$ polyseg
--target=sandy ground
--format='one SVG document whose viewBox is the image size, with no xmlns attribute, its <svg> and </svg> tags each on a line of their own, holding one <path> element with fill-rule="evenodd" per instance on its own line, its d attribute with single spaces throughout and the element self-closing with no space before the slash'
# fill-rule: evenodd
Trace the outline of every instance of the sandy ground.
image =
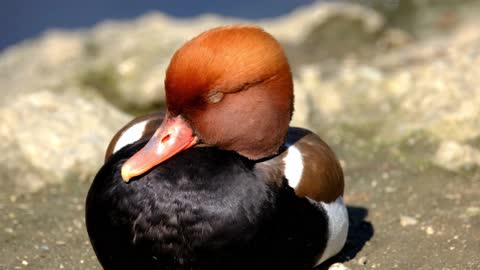
<svg viewBox="0 0 480 270">
<path fill-rule="evenodd" d="M 373 146 L 361 138 L 349 139 L 345 136 L 334 146 L 346 169 L 346 201 L 349 207 L 351 226 L 347 243 L 342 253 L 317 269 L 327 269 L 333 262 L 340 262 L 352 269 L 480 269 L 480 185 L 480 172 L 476 170 L 452 173 L 421 162 L 421 153 L 429 145 L 420 143 L 392 146 Z M 89 184 L 72 179 L 61 185 L 52 185 L 33 195 L 21 196 L 12 196 L 8 187 L 0 189 L 0 223 L 2 227 L 0 234 L 0 269 L 100 269 L 87 237 L 84 221 L 84 202 Z M 400 154 L 400 149 L 407 155 Z"/>
</svg>

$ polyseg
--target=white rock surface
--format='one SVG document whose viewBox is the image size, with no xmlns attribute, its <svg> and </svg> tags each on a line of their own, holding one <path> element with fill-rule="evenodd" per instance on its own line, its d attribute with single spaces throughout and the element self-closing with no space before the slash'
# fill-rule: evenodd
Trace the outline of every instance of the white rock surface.
<svg viewBox="0 0 480 270">
<path fill-rule="evenodd" d="M 129 120 L 128 116 L 120 112 L 99 98 L 90 100 L 69 94 L 56 95 L 45 91 L 35 93 L 23 95 L 6 106 L 0 109 L 0 153 L 0 167 L 8 177 L 3 181 L 13 181 L 16 191 L 20 193 L 36 191 L 48 183 L 56 183 L 64 180 L 69 177 L 79 178 L 84 180 L 91 179 L 103 162 L 104 151 L 109 141 L 114 134 L 123 124 Z"/>
</svg>

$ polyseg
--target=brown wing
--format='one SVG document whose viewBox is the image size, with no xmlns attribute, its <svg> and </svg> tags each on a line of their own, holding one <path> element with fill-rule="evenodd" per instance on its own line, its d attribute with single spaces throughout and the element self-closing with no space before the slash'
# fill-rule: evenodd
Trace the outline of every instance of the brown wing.
<svg viewBox="0 0 480 270">
<path fill-rule="evenodd" d="M 290 127 L 288 131 L 285 143 L 283 148 L 277 156 L 265 160 L 256 164 L 256 168 L 263 174 L 266 181 L 280 185 L 282 177 L 285 175 L 285 163 L 284 159 L 288 154 L 289 148 L 293 146 L 301 153 L 303 168 L 301 177 L 299 182 L 295 188 L 295 193 L 301 197 L 308 197 L 316 201 L 331 202 L 335 200 L 340 196 L 343 196 L 344 184 L 343 171 L 334 153 L 325 142 L 316 135 L 310 131 L 302 128 Z"/>
<path fill-rule="evenodd" d="M 333 152 L 330 148 L 320 137 L 308 130 L 301 128 L 291 127 L 288 131 L 286 140 L 287 152 L 289 146 L 293 145 L 299 150 L 302 156 L 303 166 L 303 173 L 300 181 L 295 189 L 296 194 L 302 197 L 306 196 L 317 201 L 330 202 L 336 200 L 339 196 L 343 196 L 344 188 L 344 178 L 342 169 L 338 160 Z"/>
<path fill-rule="evenodd" d="M 164 112 L 154 112 L 145 115 L 139 116 L 135 118 L 128 123 L 117 132 L 111 140 L 107 148 L 105 155 L 105 161 L 109 159 L 109 157 L 113 154 L 117 144 L 123 134 L 135 125 L 143 121 L 147 121 L 145 127 L 142 132 L 140 139 L 146 139 L 151 137 L 162 122 L 165 114 Z"/>
</svg>

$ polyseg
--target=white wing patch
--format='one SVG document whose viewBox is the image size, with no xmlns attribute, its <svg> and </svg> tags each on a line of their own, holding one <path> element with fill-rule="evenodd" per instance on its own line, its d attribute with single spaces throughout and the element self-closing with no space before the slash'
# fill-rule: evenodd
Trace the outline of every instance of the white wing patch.
<svg viewBox="0 0 480 270">
<path fill-rule="evenodd" d="M 296 147 L 292 145 L 292 146 L 288 147 L 287 154 L 283 159 L 285 165 L 285 169 L 284 174 L 287 179 L 290 186 L 295 189 L 299 183 L 302 177 L 303 171 L 303 164 L 302 155 L 300 151 Z"/>
<path fill-rule="evenodd" d="M 142 136 L 148 121 L 144 120 L 135 124 L 127 129 L 121 134 L 116 143 L 112 154 L 116 152 L 122 148 L 127 145 L 135 142 L 139 140 Z"/>
<path fill-rule="evenodd" d="M 323 207 L 327 214 L 328 218 L 328 226 L 329 236 L 327 244 L 325 249 L 321 257 L 315 265 L 317 265 L 323 262 L 333 256 L 337 254 L 343 247 L 346 241 L 347 237 L 349 224 L 348 214 L 342 195 L 334 201 L 329 203 L 320 202 L 321 206 Z"/>
</svg>

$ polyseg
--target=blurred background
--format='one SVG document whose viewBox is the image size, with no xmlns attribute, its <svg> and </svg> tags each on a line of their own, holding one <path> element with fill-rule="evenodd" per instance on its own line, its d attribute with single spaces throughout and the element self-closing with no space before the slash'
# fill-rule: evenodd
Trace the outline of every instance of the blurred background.
<svg viewBox="0 0 480 270">
<path fill-rule="evenodd" d="M 105 148 L 115 132 L 136 115 L 165 108 L 163 81 L 170 56 L 187 40 L 212 27 L 242 23 L 259 25 L 278 39 L 285 49 L 292 67 L 295 87 L 295 111 L 292 124 L 313 130 L 332 146 L 340 159 L 346 175 L 345 200 L 349 206 L 351 226 L 346 246 L 339 256 L 318 269 L 327 269 L 331 263 L 339 261 L 348 269 L 480 269 L 480 83 L 480 0 L 378 0 L 338 1 L 332 0 L 258 1 L 117 1 L 3 0 L 0 4 L 0 163 L 0 213 L 0 269 L 100 269 L 89 243 L 84 224 L 84 200 L 92 179 L 102 165 Z"/>
<path fill-rule="evenodd" d="M 297 0 L 277 2 L 272 0 L 248 1 L 239 2 L 235 1 L 197 1 L 191 0 L 169 1 L 165 0 L 153 1 L 148 0 L 130 1 L 117 1 L 113 0 L 97 1 L 92 0 L 80 1 L 70 1 L 54 0 L 38 1 L 22 0 L 18 1 L 10 0 L 4 0 L 0 12 L 0 49 L 30 37 L 38 35 L 51 28 L 75 29 L 90 27 L 101 21 L 111 19 L 130 19 L 138 17 L 148 12 L 159 11 L 169 15 L 181 18 L 196 16 L 207 13 L 213 13 L 231 17 L 254 19 L 279 16 L 285 14 L 302 5 L 311 4 L 314 0 Z"/>
</svg>

